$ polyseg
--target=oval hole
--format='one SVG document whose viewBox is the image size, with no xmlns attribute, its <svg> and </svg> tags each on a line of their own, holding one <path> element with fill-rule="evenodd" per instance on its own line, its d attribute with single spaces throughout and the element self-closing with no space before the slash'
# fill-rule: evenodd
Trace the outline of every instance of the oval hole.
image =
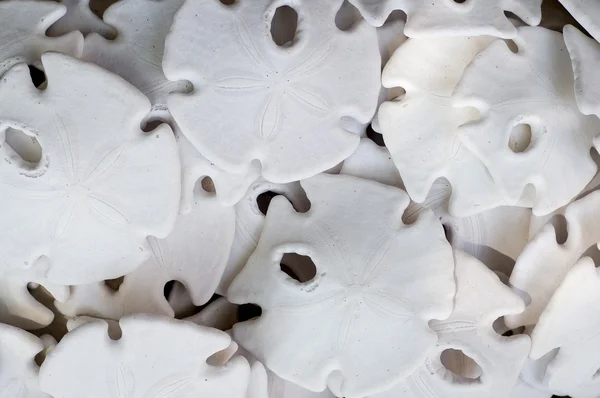
<svg viewBox="0 0 600 398">
<path fill-rule="evenodd" d="M 118 291 L 124 280 L 124 276 L 121 276 L 121 277 L 104 281 L 104 283 L 107 287 L 113 291 Z"/>
<path fill-rule="evenodd" d="M 22 131 L 8 127 L 5 133 L 5 142 L 22 160 L 35 166 L 41 161 L 42 155 L 42 149 L 38 140 L 34 137 L 26 134 Z"/>
<path fill-rule="evenodd" d="M 482 371 L 479 365 L 462 351 L 453 349 L 446 349 L 441 354 L 440 358 L 441 362 L 446 369 L 454 374 L 458 379 L 475 380 L 479 379 Z"/>
<path fill-rule="evenodd" d="M 276 9 L 271 24 L 271 35 L 274 42 L 279 46 L 289 45 L 294 39 L 296 34 L 298 19 L 298 14 L 294 9 L 288 6 L 281 6 Z"/>
<path fill-rule="evenodd" d="M 280 262 L 280 270 L 285 273 L 293 279 L 301 283 L 305 283 L 311 280 L 315 277 L 317 270 L 315 265 L 311 258 L 307 256 L 292 252 L 284 253 L 284 254 Z"/>
<path fill-rule="evenodd" d="M 556 214 L 551 217 L 549 222 L 553 225 L 555 232 L 556 243 L 560 245 L 564 244 L 568 238 L 568 227 L 566 217 L 562 214 Z"/>
<path fill-rule="evenodd" d="M 216 191 L 215 187 L 214 182 L 210 177 L 207 176 L 201 179 L 201 186 L 204 191 L 208 193 L 214 194 Z"/>
<path fill-rule="evenodd" d="M 219 0 L 221 4 L 228 6 L 234 5 L 236 2 L 236 0 Z"/>
<path fill-rule="evenodd" d="M 517 52 L 518 54 L 518 45 L 512 40 L 504 40 L 506 44 L 510 51 L 516 54 Z"/>
<path fill-rule="evenodd" d="M 529 147 L 532 139 L 532 135 L 531 126 L 527 124 L 517 124 L 513 129 L 510 135 L 508 144 L 510 149 L 515 153 L 521 153 L 526 151 Z"/>
<path fill-rule="evenodd" d="M 351 29 L 362 17 L 360 13 L 357 8 L 352 5 L 348 0 L 344 0 L 340 8 L 336 14 L 335 19 L 335 23 L 337 28 L 343 31 L 347 31 Z"/>
<path fill-rule="evenodd" d="M 376 144 L 381 147 L 385 147 L 386 146 L 384 140 L 383 135 L 373 130 L 371 123 L 367 127 L 366 132 L 366 136 L 372 141 Z"/>
<path fill-rule="evenodd" d="M 45 73 L 36 67 L 28 64 L 31 79 L 36 88 L 39 88 L 45 85 L 47 81 Z"/>
<path fill-rule="evenodd" d="M 455 3 L 460 4 L 464 4 L 467 0 L 453 0 Z"/>
</svg>

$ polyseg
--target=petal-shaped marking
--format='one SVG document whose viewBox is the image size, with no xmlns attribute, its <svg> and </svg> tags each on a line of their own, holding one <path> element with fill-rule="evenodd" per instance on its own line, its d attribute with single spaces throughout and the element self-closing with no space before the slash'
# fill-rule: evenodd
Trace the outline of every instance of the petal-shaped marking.
<svg viewBox="0 0 600 398">
<path fill-rule="evenodd" d="M 343 315 L 338 328 L 336 349 L 340 351 L 343 351 L 347 343 L 348 338 L 353 322 L 356 313 L 359 309 L 360 305 L 355 299 L 351 299 L 351 303 L 348 304 L 344 310 Z"/>
<path fill-rule="evenodd" d="M 217 89 L 229 91 L 236 94 L 253 93 L 257 90 L 268 88 L 268 82 L 262 79 L 256 77 L 242 76 L 228 76 L 221 78 L 215 79 L 212 86 Z"/>
<path fill-rule="evenodd" d="M 165 257 L 159 241 L 155 237 L 149 236 L 147 239 L 148 242 L 154 257 L 156 261 L 160 268 L 164 268 L 166 266 Z"/>
<path fill-rule="evenodd" d="M 322 307 L 324 304 L 341 297 L 343 292 L 340 291 L 336 292 L 330 292 L 322 294 L 314 295 L 310 298 L 297 301 L 284 300 L 280 300 L 277 305 L 273 307 L 279 311 L 286 312 L 314 312 L 314 307 Z"/>
<path fill-rule="evenodd" d="M 393 236 L 385 236 L 377 238 L 378 243 L 367 260 L 366 263 L 361 280 L 368 284 L 369 283 L 376 279 L 379 273 L 375 271 L 377 271 L 382 262 L 392 245 L 393 241 Z"/>
<path fill-rule="evenodd" d="M 280 118 L 281 94 L 278 92 L 274 92 L 268 96 L 262 110 L 258 115 L 259 119 L 258 122 L 260 137 L 266 140 L 274 138 L 277 132 Z"/>
<path fill-rule="evenodd" d="M 273 70 L 272 65 L 268 59 L 263 56 L 254 44 L 249 33 L 246 25 L 242 18 L 235 16 L 235 25 L 236 33 L 238 37 L 242 48 L 246 53 L 251 60 L 260 68 L 264 70 Z"/>
<path fill-rule="evenodd" d="M 304 88 L 294 84 L 289 85 L 290 90 L 286 91 L 290 94 L 291 98 L 295 100 L 299 105 L 305 108 L 312 113 L 320 113 L 321 115 L 325 114 L 330 111 L 331 107 L 327 100 L 321 96 L 317 93 L 306 88 Z"/>
<path fill-rule="evenodd" d="M 135 380 L 132 371 L 123 362 L 117 366 L 113 368 L 111 367 L 109 371 L 112 373 L 113 377 L 110 387 L 112 391 L 112 395 L 117 398 L 130 398 L 134 396 L 135 390 Z"/>
<path fill-rule="evenodd" d="M 367 289 L 364 296 L 364 302 L 371 310 L 383 318 L 390 319 L 394 321 L 401 320 L 407 321 L 414 316 L 414 309 L 409 300 L 404 297 L 394 297 L 390 292 L 385 289 Z"/>
<path fill-rule="evenodd" d="M 88 197 L 88 204 L 91 209 L 95 211 L 95 213 L 108 220 L 118 225 L 125 226 L 130 224 L 130 220 L 121 212 L 114 206 L 110 204 L 105 200 L 98 197 L 91 193 Z"/>
<path fill-rule="evenodd" d="M 475 320 L 471 321 L 463 320 L 453 320 L 449 321 L 437 321 L 429 326 L 438 333 L 450 333 L 467 331 L 472 330 L 476 328 L 477 324 Z"/>
<path fill-rule="evenodd" d="M 56 239 L 61 237 L 67 228 L 71 221 L 74 213 L 75 207 L 77 205 L 76 200 L 67 200 L 62 207 L 59 215 L 57 218 L 53 231 L 52 239 Z"/>
<path fill-rule="evenodd" d="M 311 52 L 304 60 L 287 70 L 286 70 L 285 74 L 291 77 L 297 78 L 298 77 L 305 76 L 317 70 L 327 59 L 331 51 L 334 40 L 334 38 L 329 38 L 324 41 Z"/>
<path fill-rule="evenodd" d="M 100 161 L 90 172 L 84 180 L 86 184 L 91 184 L 95 180 L 104 175 L 107 171 L 111 169 L 121 156 L 123 152 L 123 146 L 120 146 L 108 152 Z"/>
<path fill-rule="evenodd" d="M 53 117 L 57 134 L 59 138 L 63 152 L 64 160 L 68 170 L 69 176 L 68 176 L 71 182 L 76 182 L 76 176 L 75 161 L 73 151 L 68 132 L 66 130 L 64 123 L 58 114 L 55 114 Z"/>
<path fill-rule="evenodd" d="M 153 398 L 168 398 L 185 397 L 187 393 L 183 390 L 192 386 L 192 378 L 188 375 L 183 377 L 179 377 L 174 380 L 169 380 L 165 385 L 165 380 L 159 380 L 156 384 L 152 386 L 146 394 L 144 394 L 144 397 Z"/>
</svg>

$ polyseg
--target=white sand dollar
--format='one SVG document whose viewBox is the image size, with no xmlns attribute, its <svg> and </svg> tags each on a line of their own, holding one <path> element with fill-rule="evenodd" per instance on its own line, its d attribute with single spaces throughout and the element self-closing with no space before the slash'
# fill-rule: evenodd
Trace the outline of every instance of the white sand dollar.
<svg viewBox="0 0 600 398">
<path fill-rule="evenodd" d="M 142 246 L 147 236 L 165 237 L 173 227 L 180 200 L 180 168 L 174 136 L 168 127 L 162 126 L 149 134 L 142 133 L 139 125 L 151 106 L 142 94 L 120 78 L 96 66 L 59 54 L 49 53 L 42 56 L 49 83 L 45 91 L 40 91 L 31 84 L 28 68 L 23 64 L 17 65 L 0 80 L 0 132 L 4 135 L 16 132 L 26 138 L 34 137 L 42 148 L 37 164 L 25 159 L 9 145 L 3 144 L 1 150 L 5 164 L 0 171 L 0 188 L 3 210 L 0 220 L 4 225 L 19 225 L 18 229 L 4 229 L 0 234 L 1 257 L 0 270 L 29 268 L 43 255 L 52 261 L 46 275 L 50 281 L 63 284 L 81 284 L 115 278 L 134 270 L 150 253 Z"/>
<path fill-rule="evenodd" d="M 360 397 L 390 388 L 417 367 L 435 345 L 438 336 L 426 324 L 431 319 L 444 319 L 450 315 L 454 293 L 453 262 L 451 248 L 444 236 L 442 226 L 430 211 L 423 211 L 415 223 L 406 226 L 401 222 L 402 213 L 410 201 L 403 190 L 349 176 L 334 176 L 322 174 L 301 182 L 312 204 L 310 210 L 305 214 L 297 213 L 284 198 L 274 198 L 267 214 L 266 222 L 257 247 L 245 267 L 229 287 L 228 299 L 235 303 L 257 303 L 263 310 L 261 317 L 233 326 L 236 340 L 279 376 L 312 391 L 322 391 L 329 385 L 335 393 L 348 397 Z M 317 267 L 314 277 L 302 284 L 283 273 L 279 264 L 286 252 L 309 256 Z"/>
<path fill-rule="evenodd" d="M 561 34 L 542 28 L 524 27 L 519 29 L 519 36 L 514 40 L 518 47 L 518 53 L 514 54 L 502 40 L 493 43 L 468 66 L 454 93 L 454 104 L 459 107 L 476 107 L 481 113 L 481 118 L 460 128 L 461 140 L 487 167 L 492 177 L 505 194 L 513 203 L 521 198 L 530 186 L 536 189 L 532 208 L 535 215 L 547 214 L 567 204 L 579 193 L 594 176 L 597 168 L 589 153 L 600 130 L 600 121 L 596 116 L 584 116 L 579 112 L 574 94 L 571 61 Z M 565 174 L 564 170 L 577 170 L 576 173 Z M 517 145 L 511 145 L 514 138 Z"/>
<path fill-rule="evenodd" d="M 285 183 L 309 177 L 333 167 L 351 154 L 357 148 L 359 137 L 343 129 L 342 118 L 351 118 L 360 123 L 367 124 L 374 114 L 380 87 L 380 57 L 375 29 L 362 22 L 349 31 L 340 31 L 334 23 L 335 14 L 343 1 L 309 0 L 292 4 L 299 17 L 297 37 L 288 46 L 278 46 L 271 38 L 270 28 L 278 3 L 267 0 L 240 2 L 227 6 L 218 1 L 187 0 L 177 14 L 166 44 L 163 66 L 166 75 L 171 81 L 190 80 L 195 90 L 189 94 L 171 94 L 167 105 L 183 133 L 201 153 L 223 170 L 238 173 L 248 170 L 254 159 L 262 163 L 262 176 L 271 182 Z"/>
<path fill-rule="evenodd" d="M 42 390 L 57 398 L 73 398 L 87 396 L 91 398 L 120 397 L 134 398 L 143 397 L 167 397 L 216 396 L 236 398 L 248 398 L 246 394 L 250 371 L 248 363 L 244 358 L 237 356 L 224 365 L 209 365 L 206 361 L 210 356 L 228 347 L 232 341 L 228 335 L 220 331 L 195 325 L 188 322 L 141 315 L 123 318 L 119 323 L 123 336 L 117 341 L 111 340 L 107 333 L 107 324 L 103 321 L 86 323 L 69 332 L 49 354 L 40 369 L 40 383 Z"/>
</svg>

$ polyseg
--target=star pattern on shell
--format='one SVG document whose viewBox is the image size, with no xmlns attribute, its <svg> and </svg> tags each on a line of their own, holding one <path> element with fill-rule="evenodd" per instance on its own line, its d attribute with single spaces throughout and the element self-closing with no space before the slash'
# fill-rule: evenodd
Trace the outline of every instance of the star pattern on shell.
<svg viewBox="0 0 600 398">
<path fill-rule="evenodd" d="M 11 0 L 0 3 L 0 24 L 3 28 L 0 32 L 0 77 L 14 65 L 22 62 L 41 67 L 40 59 L 43 52 L 54 51 L 78 57 L 82 54 L 83 44 L 83 36 L 78 32 L 71 32 L 65 36 L 51 38 L 45 35 L 46 30 L 66 12 L 66 6 L 54 2 L 46 1 L 16 0 Z"/>
<path fill-rule="evenodd" d="M 180 167 L 175 139 L 169 127 L 161 126 L 150 134 L 144 134 L 138 126 L 150 107 L 148 100 L 128 83 L 96 66 L 59 54 L 49 53 L 42 56 L 49 84 L 43 92 L 32 86 L 27 65 L 16 65 L 0 82 L 0 132 L 16 131 L 28 138 L 34 137 L 42 148 L 38 164 L 24 159 L 8 144 L 0 148 L 5 165 L 0 171 L 0 188 L 3 210 L 0 220 L 6 225 L 21 225 L 19 229 L 5 230 L 0 236 L 3 271 L 30 267 L 43 256 L 51 261 L 46 275 L 49 281 L 62 284 L 84 284 L 118 277 L 131 271 L 145 260 L 149 254 L 142 245 L 148 235 L 164 238 L 173 227 L 180 200 Z M 96 107 L 105 98 L 104 107 Z"/>
<path fill-rule="evenodd" d="M 431 212 L 424 211 L 412 225 L 406 225 L 401 222 L 402 213 L 410 201 L 402 190 L 349 176 L 334 176 L 323 174 L 301 182 L 312 204 L 310 210 L 305 214 L 297 213 L 283 198 L 274 198 L 267 214 L 266 222 L 257 247 L 244 268 L 229 287 L 227 298 L 234 303 L 257 303 L 263 310 L 260 318 L 233 326 L 235 339 L 278 375 L 312 391 L 323 391 L 328 384 L 333 391 L 347 397 L 357 397 L 385 390 L 412 372 L 435 345 L 437 338 L 427 323 L 431 318 L 444 319 L 450 315 L 454 293 L 453 260 L 450 246 L 445 239 L 442 228 Z M 316 268 L 313 279 L 308 279 L 306 262 L 292 268 L 305 275 L 302 283 L 286 275 L 278 265 L 286 252 L 312 258 Z M 358 216 L 346 218 L 349 211 Z M 297 350 L 289 351 L 291 341 Z M 359 363 L 350 359 L 361 356 Z M 267 346 L 260 341 L 270 341 Z"/>
<path fill-rule="evenodd" d="M 49 353 L 40 370 L 40 385 L 42 390 L 56 397 L 73 398 L 91 394 L 91 397 L 116 397 L 123 398 L 146 397 L 225 396 L 233 398 L 248 398 L 246 394 L 250 371 L 248 363 L 244 358 L 236 356 L 223 365 L 210 365 L 205 361 L 214 354 L 227 348 L 231 342 L 231 338 L 223 332 L 172 319 L 139 315 L 119 320 L 122 337 L 116 341 L 111 340 L 107 333 L 107 324 L 103 321 L 86 323 L 74 329 Z M 72 378 L 73 371 L 78 373 L 78 378 Z"/>
<path fill-rule="evenodd" d="M 541 8 L 542 0 L 469 0 L 465 1 L 445 0 L 351 0 L 370 23 L 376 26 L 381 26 L 393 10 L 403 10 L 407 15 L 405 34 L 410 37 L 454 36 L 473 36 L 488 35 L 505 38 L 511 38 L 517 36 L 517 30 L 505 13 L 507 11 L 515 14 L 523 21 L 529 25 L 538 25 L 541 20 Z"/>
<path fill-rule="evenodd" d="M 516 203 L 532 186 L 535 190 L 532 206 L 535 215 L 547 214 L 567 204 L 579 193 L 594 176 L 597 168 L 589 153 L 600 130 L 600 120 L 594 116 L 585 116 L 580 113 L 575 100 L 571 62 L 561 34 L 541 28 L 525 27 L 519 29 L 519 36 L 514 39 L 519 51 L 514 54 L 502 40 L 495 41 L 467 67 L 453 95 L 454 105 L 460 108 L 476 107 L 481 113 L 481 118 L 460 128 L 461 140 L 486 166 L 495 182 L 512 203 Z M 564 169 L 578 170 L 576 174 L 564 176 Z M 517 142 L 516 146 L 511 144 L 513 137 Z"/>
<path fill-rule="evenodd" d="M 474 397 L 503 398 L 509 396 L 513 386 L 517 383 L 522 366 L 527 358 L 531 344 L 528 336 L 519 336 L 505 337 L 498 335 L 493 328 L 494 321 L 500 316 L 522 312 L 524 305 L 523 300 L 500 281 L 497 276 L 482 263 L 470 255 L 455 251 L 457 290 L 453 312 L 448 319 L 442 321 L 434 320 L 429 323 L 439 336 L 436 349 L 416 371 L 387 392 L 375 395 L 371 398 L 469 398 Z"/>
<path fill-rule="evenodd" d="M 176 16 L 171 32 L 167 38 L 163 66 L 166 75 L 171 81 L 187 80 L 192 82 L 195 90 L 189 94 L 174 94 L 169 97 L 168 106 L 182 131 L 199 152 L 225 171 L 239 173 L 248 169 L 255 159 L 262 163 L 262 176 L 269 181 L 284 183 L 306 178 L 335 166 L 352 153 L 358 144 L 358 137 L 344 129 L 341 119 L 345 117 L 366 124 L 373 117 L 379 92 L 380 62 L 376 30 L 366 24 L 360 24 L 350 31 L 342 32 L 332 22 L 342 0 L 327 2 L 312 0 L 294 4 L 302 16 L 297 38 L 288 46 L 279 46 L 270 39 L 269 29 L 276 10 L 275 4 L 266 0 L 255 3 L 240 3 L 230 7 L 217 2 L 191 0 L 186 2 Z"/>
</svg>

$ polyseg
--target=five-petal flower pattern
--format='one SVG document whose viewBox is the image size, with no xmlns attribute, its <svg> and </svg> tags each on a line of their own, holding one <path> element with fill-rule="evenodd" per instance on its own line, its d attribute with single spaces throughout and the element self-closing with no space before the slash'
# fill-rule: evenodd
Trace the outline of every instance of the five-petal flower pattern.
<svg viewBox="0 0 600 398">
<path fill-rule="evenodd" d="M 171 81 L 187 80 L 192 82 L 195 90 L 190 94 L 172 94 L 168 102 L 169 109 L 185 135 L 200 152 L 219 167 L 230 172 L 240 172 L 249 168 L 254 159 L 262 163 L 262 174 L 269 181 L 283 183 L 306 178 L 332 167 L 350 155 L 357 147 L 359 138 L 343 128 L 342 118 L 351 118 L 360 123 L 368 123 L 374 113 L 379 92 L 380 61 L 376 30 L 364 23 L 360 23 L 350 31 L 340 31 L 334 23 L 335 13 L 343 1 L 310 0 L 294 4 L 300 16 L 297 37 L 290 46 L 280 47 L 273 42 L 269 29 L 276 10 L 275 3 L 267 0 L 239 4 L 229 7 L 217 2 L 187 0 L 176 15 L 172 30 L 167 37 L 163 66 L 166 75 Z"/>
<path fill-rule="evenodd" d="M 312 204 L 308 213 L 297 213 L 284 198 L 273 198 L 258 245 L 245 267 L 229 287 L 228 298 L 235 303 L 256 303 L 262 307 L 263 313 L 258 319 L 234 325 L 235 339 L 278 375 L 312 391 L 324 390 L 328 384 L 334 393 L 349 397 L 359 397 L 389 388 L 415 369 L 435 345 L 437 338 L 426 322 L 432 319 L 443 319 L 450 315 L 454 293 L 453 262 L 451 247 L 445 239 L 442 226 L 430 211 L 423 211 L 417 221 L 410 225 L 403 224 L 400 218 L 410 199 L 402 190 L 349 176 L 334 176 L 323 174 L 301 182 Z M 294 253 L 311 257 L 316 267 L 315 277 L 305 282 L 299 282 L 286 275 L 279 265 L 285 253 Z M 296 267 L 296 274 L 306 274 L 306 270 Z"/>
<path fill-rule="evenodd" d="M 49 83 L 47 90 L 40 91 L 31 84 L 28 68 L 23 64 L 17 65 L 0 80 L 0 131 L 14 130 L 37 139 L 42 149 L 41 160 L 34 165 L 24 159 L 6 142 L 0 149 L 6 165 L 0 169 L 0 188 L 3 210 L 0 219 L 3 225 L 12 226 L 0 232 L 1 270 L 30 267 L 43 255 L 52 261 L 46 275 L 51 282 L 66 284 L 81 284 L 115 278 L 129 272 L 142 263 L 149 254 L 143 244 L 147 236 L 165 237 L 173 227 L 180 200 L 180 167 L 175 139 L 170 129 L 163 125 L 148 135 L 141 131 L 140 124 L 151 105 L 142 94 L 120 78 L 96 66 L 59 54 L 48 53 L 42 57 Z"/>
<path fill-rule="evenodd" d="M 42 390 L 56 397 L 71 398 L 81 397 L 148 398 L 186 397 L 199 396 L 213 397 L 250 398 L 246 394 L 250 373 L 248 362 L 240 356 L 233 357 L 224 365 L 209 365 L 206 361 L 210 356 L 229 347 L 232 339 L 225 333 L 214 329 L 198 326 L 188 322 L 144 315 L 123 318 L 118 322 L 123 336 L 116 342 L 109 338 L 106 321 L 86 323 L 72 330 L 47 356 L 40 370 L 40 385 Z M 73 378 L 74 373 L 79 377 Z"/>
</svg>

